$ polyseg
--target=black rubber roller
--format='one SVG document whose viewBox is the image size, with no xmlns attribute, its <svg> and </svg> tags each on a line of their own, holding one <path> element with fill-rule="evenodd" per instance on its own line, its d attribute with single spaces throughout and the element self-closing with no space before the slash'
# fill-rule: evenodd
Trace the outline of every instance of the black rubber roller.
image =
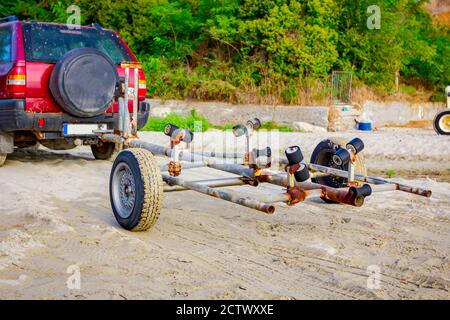
<svg viewBox="0 0 450 320">
<path fill-rule="evenodd" d="M 264 156 L 270 158 L 272 156 L 272 152 L 270 147 L 265 147 L 267 148 L 259 149 L 255 149 L 254 151 L 257 159 L 258 158 Z"/>
<path fill-rule="evenodd" d="M 187 128 L 185 129 L 183 130 L 185 130 L 185 134 L 183 139 L 182 141 L 186 143 L 189 143 L 193 141 L 194 137 L 194 135 L 192 131 L 191 131 Z"/>
<path fill-rule="evenodd" d="M 188 128 L 182 129 L 181 130 L 178 126 L 171 124 L 166 124 L 164 130 L 164 134 L 170 137 L 172 137 L 177 134 L 184 131 L 184 135 L 182 141 L 189 143 L 193 141 L 194 135 Z"/>
<path fill-rule="evenodd" d="M 247 134 L 247 130 L 246 126 L 242 125 L 237 125 L 232 128 L 234 136 L 236 137 L 240 137 L 246 134 Z"/>
<path fill-rule="evenodd" d="M 353 139 L 347 143 L 346 147 L 347 149 L 351 149 L 355 154 L 357 154 L 362 151 L 363 151 L 364 147 L 364 145 L 363 141 L 359 138 L 355 138 Z"/>
<path fill-rule="evenodd" d="M 332 158 L 333 162 L 338 166 L 341 166 L 347 164 L 350 160 L 351 159 L 351 155 L 349 151 L 347 149 L 343 148 L 339 148 L 335 153 Z"/>
<path fill-rule="evenodd" d="M 285 152 L 289 165 L 291 165 L 291 166 L 299 163 L 304 160 L 303 155 L 299 146 L 291 146 L 286 149 Z"/>
<path fill-rule="evenodd" d="M 261 126 L 261 122 L 258 118 L 254 118 L 254 119 L 247 121 L 247 126 L 249 126 L 253 128 L 255 130 L 259 129 Z"/>
<path fill-rule="evenodd" d="M 351 187 L 350 189 L 353 193 L 354 194 L 353 197 L 358 197 L 362 196 L 363 197 L 367 197 L 371 195 L 372 193 L 372 189 L 370 185 L 368 184 L 364 184 L 363 186 L 359 187 Z"/>
<path fill-rule="evenodd" d="M 306 181 L 310 178 L 310 174 L 308 169 L 305 164 L 300 164 L 300 166 L 296 172 L 294 174 L 295 180 L 298 182 L 302 182 Z"/>
<path fill-rule="evenodd" d="M 179 127 L 175 125 L 171 124 L 166 124 L 164 130 L 164 134 L 170 137 L 171 137 L 174 132 L 179 129 Z"/>
</svg>

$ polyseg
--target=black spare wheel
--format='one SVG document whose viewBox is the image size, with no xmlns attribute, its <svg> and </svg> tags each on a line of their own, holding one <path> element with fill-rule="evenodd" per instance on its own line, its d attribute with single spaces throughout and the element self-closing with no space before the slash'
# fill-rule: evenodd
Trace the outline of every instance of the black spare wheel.
<svg viewBox="0 0 450 320">
<path fill-rule="evenodd" d="M 83 117 L 91 117 L 99 115 L 105 112 L 111 104 L 114 98 L 114 94 L 118 77 L 117 69 L 112 60 L 105 53 L 93 48 L 83 48 L 69 51 L 57 62 L 54 68 L 49 81 L 49 86 L 53 96 L 58 104 L 66 111 L 74 116 Z"/>
</svg>

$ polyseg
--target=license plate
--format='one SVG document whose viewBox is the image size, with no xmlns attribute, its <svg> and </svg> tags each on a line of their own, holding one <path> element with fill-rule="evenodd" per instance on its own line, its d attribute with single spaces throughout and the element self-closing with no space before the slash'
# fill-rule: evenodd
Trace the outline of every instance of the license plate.
<svg viewBox="0 0 450 320">
<path fill-rule="evenodd" d="M 63 124 L 63 135 L 65 136 L 78 135 L 93 135 L 97 132 L 102 131 L 106 131 L 107 129 L 107 124 Z"/>
</svg>

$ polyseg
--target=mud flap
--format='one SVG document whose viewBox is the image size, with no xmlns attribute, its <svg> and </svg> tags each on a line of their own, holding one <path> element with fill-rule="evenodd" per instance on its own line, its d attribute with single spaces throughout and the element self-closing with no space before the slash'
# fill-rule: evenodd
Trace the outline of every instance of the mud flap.
<svg viewBox="0 0 450 320">
<path fill-rule="evenodd" d="M 13 135 L 4 133 L 0 133 L 0 154 L 9 154 L 14 152 L 14 140 Z"/>
</svg>

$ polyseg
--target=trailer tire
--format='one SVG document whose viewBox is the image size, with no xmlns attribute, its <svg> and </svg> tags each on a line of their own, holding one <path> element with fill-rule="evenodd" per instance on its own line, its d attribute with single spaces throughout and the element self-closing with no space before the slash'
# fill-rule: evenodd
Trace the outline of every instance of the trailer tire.
<svg viewBox="0 0 450 320">
<path fill-rule="evenodd" d="M 91 145 L 91 150 L 95 159 L 100 160 L 110 160 L 113 156 L 115 151 L 116 145 L 115 143 L 111 142 L 105 142 L 99 141 L 99 143 L 95 145 Z"/>
<path fill-rule="evenodd" d="M 159 168 L 151 152 L 144 149 L 128 149 L 119 153 L 114 162 L 110 178 L 110 200 L 114 215 L 119 224 L 125 229 L 133 231 L 145 231 L 149 229 L 156 223 L 161 211 L 163 199 L 163 183 Z"/>
<path fill-rule="evenodd" d="M 7 156 L 7 154 L 0 154 L 0 167 L 1 167 L 5 164 Z"/>
<path fill-rule="evenodd" d="M 312 154 L 310 162 L 314 164 L 331 167 L 343 170 L 348 170 L 348 163 L 337 167 L 332 158 L 335 152 L 341 147 L 345 147 L 348 139 L 340 137 L 336 137 L 334 138 L 330 138 L 322 141 L 317 145 Z M 324 176 L 324 177 L 311 178 L 311 182 L 335 188 L 341 188 L 346 186 L 345 184 L 347 179 L 338 177 Z M 367 174 L 363 152 L 356 154 L 355 173 L 365 175 Z M 327 199 L 321 198 L 328 203 L 336 203 Z"/>
</svg>

